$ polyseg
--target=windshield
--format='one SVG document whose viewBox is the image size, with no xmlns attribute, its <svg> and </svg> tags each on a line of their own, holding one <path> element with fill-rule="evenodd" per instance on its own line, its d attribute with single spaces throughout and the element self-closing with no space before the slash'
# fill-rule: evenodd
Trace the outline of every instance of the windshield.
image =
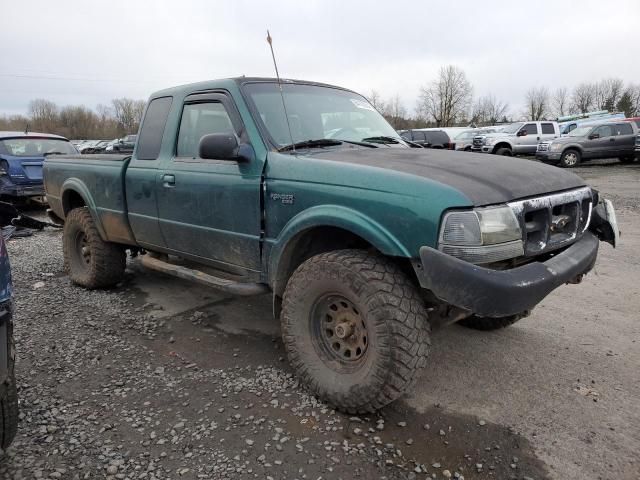
<svg viewBox="0 0 640 480">
<path fill-rule="evenodd" d="M 580 127 L 576 128 L 567 134 L 567 136 L 572 137 L 581 137 L 585 136 L 590 132 L 593 127 L 590 127 L 586 126 L 584 127 Z"/>
<path fill-rule="evenodd" d="M 477 135 L 477 134 L 482 132 L 480 132 L 473 130 L 474 131 L 469 130 L 471 131 L 465 131 L 459 134 L 454 138 L 458 140 L 465 139 L 470 139 Z"/>
<path fill-rule="evenodd" d="M 501 133 L 505 133 L 510 134 L 515 133 L 525 124 L 522 122 L 517 122 L 519 123 L 515 123 L 508 125 L 503 129 L 502 129 Z"/>
<path fill-rule="evenodd" d="M 353 141 L 359 142 L 374 137 L 388 137 L 401 141 L 401 137 L 364 97 L 354 93 L 334 88 L 310 85 L 290 84 L 282 84 L 291 132 L 291 136 L 288 129 L 278 85 L 274 83 L 247 84 L 245 88 L 270 136 L 278 146 L 282 146 L 309 140 L 326 139 Z"/>
<path fill-rule="evenodd" d="M 48 153 L 76 154 L 78 150 L 68 141 L 59 139 L 43 138 L 17 138 L 2 140 L 3 151 L 5 149 L 8 155 L 22 157 L 41 157 Z"/>
</svg>

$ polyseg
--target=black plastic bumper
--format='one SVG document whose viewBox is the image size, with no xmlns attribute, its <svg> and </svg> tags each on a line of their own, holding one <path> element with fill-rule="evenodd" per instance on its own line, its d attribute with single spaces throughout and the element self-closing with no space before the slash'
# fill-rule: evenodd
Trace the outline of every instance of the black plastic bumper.
<svg viewBox="0 0 640 480">
<path fill-rule="evenodd" d="M 511 315 L 530 310 L 534 307 L 556 288 L 575 279 L 593 268 L 597 257 L 599 242 L 598 238 L 588 231 L 580 240 L 545 262 L 535 262 L 508 270 L 495 270 L 478 266 L 455 258 L 430 247 L 421 247 L 420 254 L 422 268 L 416 270 L 420 284 L 445 303 L 467 310 L 476 315 L 486 317 L 499 317 Z"/>
</svg>

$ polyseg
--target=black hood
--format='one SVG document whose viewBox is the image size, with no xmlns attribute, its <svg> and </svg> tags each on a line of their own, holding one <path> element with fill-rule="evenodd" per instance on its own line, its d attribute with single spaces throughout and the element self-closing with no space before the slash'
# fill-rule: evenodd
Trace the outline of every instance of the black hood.
<svg viewBox="0 0 640 480">
<path fill-rule="evenodd" d="M 313 158 L 377 167 L 427 178 L 441 183 L 456 189 L 469 198 L 475 206 L 503 203 L 515 200 L 585 186 L 584 181 L 578 176 L 557 167 L 546 165 L 536 161 L 496 155 L 428 149 L 409 149 L 393 148 L 363 149 L 337 149 L 329 151 L 313 152 Z"/>
</svg>

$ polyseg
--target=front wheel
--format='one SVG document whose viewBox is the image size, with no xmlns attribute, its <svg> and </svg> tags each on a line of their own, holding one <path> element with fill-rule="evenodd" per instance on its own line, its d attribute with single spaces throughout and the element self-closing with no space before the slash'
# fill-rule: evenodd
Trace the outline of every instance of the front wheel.
<svg viewBox="0 0 640 480">
<path fill-rule="evenodd" d="M 73 209 L 66 218 L 63 235 L 64 266 L 73 283 L 90 289 L 110 287 L 116 285 L 123 278 L 126 265 L 126 252 L 121 246 L 102 240 L 91 215 L 87 207 Z"/>
<path fill-rule="evenodd" d="M 575 166 L 580 163 L 581 157 L 580 153 L 576 150 L 568 150 L 563 152 L 561 156 L 560 162 L 560 166 L 566 168 L 571 168 Z"/>
<path fill-rule="evenodd" d="M 497 149 L 495 153 L 496 155 L 507 156 L 513 156 L 512 150 L 511 149 L 506 147 L 502 147 L 502 148 Z"/>
<path fill-rule="evenodd" d="M 288 281 L 284 294 L 281 321 L 283 339 L 289 360 L 299 378 L 318 397 L 335 407 L 352 414 L 372 412 L 394 401 L 412 386 L 420 369 L 425 365 L 430 341 L 426 310 L 417 289 L 400 269 L 386 258 L 360 250 L 339 250 L 314 256 L 300 265 Z"/>
</svg>

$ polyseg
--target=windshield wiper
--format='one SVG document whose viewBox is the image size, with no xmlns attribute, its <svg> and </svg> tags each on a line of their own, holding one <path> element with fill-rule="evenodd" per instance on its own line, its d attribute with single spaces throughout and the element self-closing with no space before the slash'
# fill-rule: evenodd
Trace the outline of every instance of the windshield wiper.
<svg viewBox="0 0 640 480">
<path fill-rule="evenodd" d="M 379 143 L 386 144 L 398 144 L 401 142 L 396 138 L 388 136 L 372 136 L 374 137 L 370 137 L 364 138 L 361 140 L 364 142 Z"/>
<path fill-rule="evenodd" d="M 316 139 L 314 140 L 308 140 L 286 145 L 278 148 L 278 152 L 291 151 L 300 148 L 319 148 L 327 146 L 335 146 L 339 145 L 344 142 L 340 140 L 328 139 Z"/>
</svg>

